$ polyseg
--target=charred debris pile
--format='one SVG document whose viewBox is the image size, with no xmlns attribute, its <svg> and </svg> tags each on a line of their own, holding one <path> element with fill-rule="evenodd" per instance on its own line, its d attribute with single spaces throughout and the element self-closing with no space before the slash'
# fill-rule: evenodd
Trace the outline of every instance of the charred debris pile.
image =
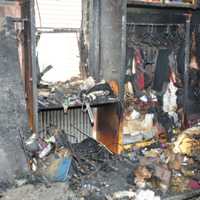
<svg viewBox="0 0 200 200">
<path fill-rule="evenodd" d="M 50 128 L 45 136 L 34 134 L 27 140 L 22 143 L 23 147 L 29 166 L 31 174 L 27 182 L 38 183 L 43 183 L 50 187 L 53 182 L 65 182 L 81 199 L 105 199 L 109 200 L 118 199 L 132 199 L 141 200 L 150 199 L 154 200 L 165 199 L 196 199 L 200 194 L 200 184 L 199 165 L 200 159 L 199 155 L 200 151 L 199 145 L 200 133 L 200 127 L 196 126 L 188 129 L 182 132 L 177 135 L 173 136 L 173 142 L 162 144 L 155 143 L 144 147 L 138 147 L 136 144 L 124 152 L 120 155 L 115 155 L 111 152 L 102 144 L 90 137 L 79 143 L 70 143 L 68 139 L 68 134 L 61 130 L 56 128 Z"/>
</svg>

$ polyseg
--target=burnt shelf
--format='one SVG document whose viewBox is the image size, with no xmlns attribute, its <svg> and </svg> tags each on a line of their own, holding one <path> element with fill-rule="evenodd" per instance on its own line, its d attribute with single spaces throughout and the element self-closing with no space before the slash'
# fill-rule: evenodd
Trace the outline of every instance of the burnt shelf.
<svg viewBox="0 0 200 200">
<path fill-rule="evenodd" d="M 118 97 L 115 98 L 105 99 L 96 100 L 92 102 L 91 102 L 90 106 L 91 104 L 91 107 L 98 107 L 103 105 L 110 104 L 119 103 L 120 101 Z M 41 107 L 39 106 L 38 108 L 38 112 L 53 110 L 63 110 L 63 106 L 59 104 L 55 105 L 50 105 L 45 107 Z M 78 104 L 73 104 L 69 106 L 69 109 L 74 109 L 83 107 L 81 106 L 83 105 L 76 103 Z"/>
<path fill-rule="evenodd" d="M 142 6 L 151 7 L 166 8 L 173 8 L 188 9 L 196 9 L 197 7 L 197 5 L 186 3 L 162 3 L 156 2 L 152 3 L 154 2 L 149 2 L 134 0 L 128 0 L 128 6 Z"/>
</svg>

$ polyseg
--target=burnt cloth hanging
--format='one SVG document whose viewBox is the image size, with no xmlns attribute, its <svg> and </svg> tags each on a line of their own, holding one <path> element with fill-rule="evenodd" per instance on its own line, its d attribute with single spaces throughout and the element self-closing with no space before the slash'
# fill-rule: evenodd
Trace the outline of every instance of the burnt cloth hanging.
<svg viewBox="0 0 200 200">
<path fill-rule="evenodd" d="M 169 71 L 170 73 L 169 66 L 169 58 L 170 50 L 168 49 L 160 49 L 159 51 L 157 60 L 156 65 L 154 80 L 153 85 L 153 89 L 158 92 L 161 92 L 163 88 L 164 83 L 169 82 Z"/>
</svg>

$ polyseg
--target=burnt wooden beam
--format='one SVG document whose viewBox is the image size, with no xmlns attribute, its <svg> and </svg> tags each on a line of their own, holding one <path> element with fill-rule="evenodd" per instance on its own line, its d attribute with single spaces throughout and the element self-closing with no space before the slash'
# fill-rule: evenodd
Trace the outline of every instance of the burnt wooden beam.
<svg viewBox="0 0 200 200">
<path fill-rule="evenodd" d="M 184 77 L 184 110 L 186 114 L 187 112 L 188 95 L 188 83 L 189 79 L 188 75 L 188 71 L 190 59 L 190 43 L 191 35 L 190 37 L 191 25 L 191 15 L 188 15 L 187 18 L 186 23 L 186 27 L 185 44 L 185 60 Z"/>
<path fill-rule="evenodd" d="M 36 57 L 35 46 L 36 44 L 35 31 L 36 33 L 35 24 L 34 1 L 25 1 L 22 5 L 22 16 L 27 19 L 24 23 L 24 56 L 25 66 L 24 70 L 25 72 L 25 87 L 26 97 L 27 107 L 29 119 L 29 126 L 32 130 L 33 132 L 37 132 L 38 124 L 38 118 L 37 93 L 37 82 Z"/>
</svg>

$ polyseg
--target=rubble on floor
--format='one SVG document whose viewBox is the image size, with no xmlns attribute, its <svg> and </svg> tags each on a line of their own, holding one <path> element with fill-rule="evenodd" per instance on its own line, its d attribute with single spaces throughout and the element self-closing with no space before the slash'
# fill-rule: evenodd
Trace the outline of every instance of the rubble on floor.
<svg viewBox="0 0 200 200">
<path fill-rule="evenodd" d="M 131 175 L 134 164 L 128 159 L 118 155 L 115 155 L 111 152 L 102 144 L 92 138 L 88 138 L 79 143 L 72 144 L 68 141 L 65 133 L 61 130 L 52 128 L 50 132 L 54 135 L 49 135 L 43 138 L 38 136 L 32 136 L 29 140 L 25 142 L 25 146 L 27 154 L 30 159 L 30 167 L 35 177 L 42 182 L 46 184 L 54 182 L 67 182 L 72 190 L 79 194 L 86 199 L 102 199 L 107 197 L 105 196 L 114 196 L 112 194 L 121 190 L 128 191 L 132 189 L 132 185 L 127 181 Z"/>
<path fill-rule="evenodd" d="M 164 195 L 168 193 L 175 193 L 196 190 L 200 189 L 199 184 L 200 179 L 199 174 L 199 143 L 200 127 L 194 127 L 184 131 L 179 135 L 174 137 L 178 138 L 174 142 L 168 143 L 164 146 L 152 146 L 143 148 L 138 150 L 134 149 L 135 155 L 134 159 L 139 161 L 138 166 L 133 170 L 134 182 L 137 188 L 142 188 L 140 189 L 149 188 L 154 191 L 158 191 L 160 194 Z"/>
<path fill-rule="evenodd" d="M 2 193 L 2 197 L 0 197 L 1 200 L 81 200 L 81 198 L 71 190 L 70 189 L 66 183 L 52 183 L 52 184 L 48 186 L 48 187 L 43 184 L 39 184 L 35 185 L 31 184 L 24 185 L 20 187 L 11 189 L 6 192 Z"/>
<path fill-rule="evenodd" d="M 89 137 L 79 143 L 70 143 L 67 138 L 67 134 L 56 128 L 51 128 L 46 136 L 34 135 L 24 142 L 24 147 L 26 154 L 29 159 L 29 163 L 31 171 L 32 180 L 22 181 L 18 180 L 19 189 L 13 189 L 7 193 L 2 193 L 2 199 L 8 199 L 6 195 L 13 195 L 12 190 L 20 191 L 24 188 L 34 187 L 29 185 L 31 183 L 42 183 L 54 190 L 62 183 L 65 185 L 63 191 L 54 199 L 80 199 L 84 200 L 89 199 L 109 200 L 120 199 L 151 200 L 168 199 L 185 199 L 184 195 L 194 199 L 194 197 L 200 197 L 199 152 L 200 127 L 197 126 L 186 130 L 177 135 L 174 135 L 173 142 L 168 142 L 164 145 L 159 144 L 136 148 L 135 145 L 131 150 L 129 147 L 129 152 L 125 151 L 120 155 L 115 155 L 107 149 L 104 145 Z M 65 196 L 71 194 L 76 194 L 73 198 Z M 44 187 L 36 184 L 36 188 L 41 187 L 39 191 Z M 36 194 L 37 197 L 45 194 Z M 34 197 L 27 196 L 32 200 Z M 43 192 L 48 191 L 47 187 Z"/>
<path fill-rule="evenodd" d="M 133 178 L 133 184 L 136 190 L 151 190 L 162 199 L 174 199 L 178 197 L 172 196 L 175 194 L 182 193 L 189 194 L 196 191 L 195 195 L 199 195 L 198 190 L 200 189 L 199 185 L 200 181 L 199 172 L 199 155 L 200 129 L 198 121 L 188 124 L 189 129 L 184 129 L 183 112 L 177 104 L 177 88 L 170 82 L 161 99 L 158 94 L 150 88 L 146 88 L 138 93 L 135 88 L 135 82 L 134 84 L 128 81 L 125 88 L 125 107 L 124 118 L 123 137 L 124 153 L 132 162 L 137 163 L 132 172 Z M 189 199 L 180 195 L 178 199 Z M 191 121 L 188 117 L 188 122 L 192 122 Z M 151 199 L 150 197 L 146 199 Z"/>
</svg>

